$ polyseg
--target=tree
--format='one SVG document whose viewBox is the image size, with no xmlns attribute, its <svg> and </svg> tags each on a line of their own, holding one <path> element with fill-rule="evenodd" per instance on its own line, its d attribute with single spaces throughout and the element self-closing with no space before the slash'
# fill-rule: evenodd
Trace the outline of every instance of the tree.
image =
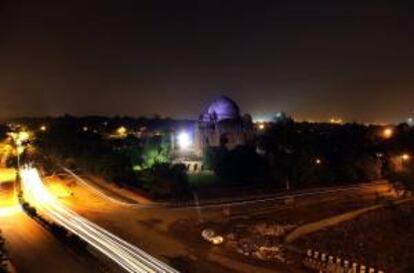
<svg viewBox="0 0 414 273">
<path fill-rule="evenodd" d="M 190 190 L 185 165 L 181 164 L 176 164 L 172 165 L 168 163 L 157 163 L 149 169 L 144 172 L 144 176 L 141 177 L 143 184 L 144 188 L 146 188 L 153 197 L 160 198 L 165 198 L 180 199 L 185 198 L 189 196 Z"/>
<path fill-rule="evenodd" d="M 147 139 L 142 150 L 142 162 L 141 164 L 142 168 L 152 168 L 155 164 L 168 163 L 171 161 L 170 153 L 171 147 L 170 142 L 166 139 L 169 137 L 161 136 L 154 136 L 154 137 Z"/>
<path fill-rule="evenodd" d="M 57 119 L 47 132 L 40 134 L 34 142 L 37 152 L 38 159 L 45 163 L 48 170 L 51 162 L 55 163 L 70 162 L 75 166 L 96 175 L 101 175 L 111 181 L 121 184 L 126 184 L 137 185 L 137 181 L 129 158 L 116 149 L 114 149 L 114 145 L 99 134 L 92 132 L 82 130 L 82 123 L 72 117 L 64 117 L 66 118 Z"/>
<path fill-rule="evenodd" d="M 223 183 L 229 183 L 246 184 L 246 185 L 263 182 L 267 179 L 268 168 L 265 159 L 258 155 L 253 147 L 247 146 L 239 146 L 234 149 L 229 151 L 222 148 L 216 150 L 216 161 L 214 165 L 214 171 Z"/>
</svg>

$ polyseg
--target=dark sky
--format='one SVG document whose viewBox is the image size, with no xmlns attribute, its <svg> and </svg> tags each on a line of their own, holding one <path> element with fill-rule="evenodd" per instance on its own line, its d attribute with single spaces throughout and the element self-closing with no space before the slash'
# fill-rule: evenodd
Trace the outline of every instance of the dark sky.
<svg viewBox="0 0 414 273">
<path fill-rule="evenodd" d="M 309 1 L 257 1 L 228 0 L 180 1 L 133 0 L 129 1 L 25 1 L 0 1 L 0 116 L 76 114 L 133 115 L 151 115 L 155 113 L 176 117 L 196 118 L 205 104 L 216 96 L 222 94 L 228 95 L 238 102 L 243 112 L 249 112 L 255 116 L 284 110 L 298 118 L 326 119 L 333 115 L 349 120 L 380 122 L 395 122 L 414 114 L 414 9 L 403 1 Z"/>
</svg>

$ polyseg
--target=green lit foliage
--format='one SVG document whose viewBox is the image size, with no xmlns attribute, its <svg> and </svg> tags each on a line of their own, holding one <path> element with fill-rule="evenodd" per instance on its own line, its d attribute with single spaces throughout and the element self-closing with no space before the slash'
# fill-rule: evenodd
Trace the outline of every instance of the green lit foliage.
<svg viewBox="0 0 414 273">
<path fill-rule="evenodd" d="M 204 150 L 203 155 L 203 164 L 205 169 L 209 169 L 210 170 L 214 169 L 215 159 L 216 151 L 212 147 L 208 147 Z"/>
<path fill-rule="evenodd" d="M 142 169 L 151 168 L 157 164 L 168 163 L 171 161 L 170 152 L 171 146 L 169 140 L 168 142 L 168 137 L 162 136 L 155 136 L 147 140 L 142 150 L 142 161 L 140 165 Z"/>
<path fill-rule="evenodd" d="M 119 151 L 124 155 L 129 158 L 131 164 L 134 171 L 141 171 L 150 168 L 152 168 L 155 164 L 168 163 L 170 162 L 170 144 L 168 136 L 161 135 L 157 135 L 142 139 L 139 139 L 133 136 L 129 136 L 123 139 L 118 139 L 113 142 L 113 145 L 118 148 L 115 148 Z"/>
</svg>

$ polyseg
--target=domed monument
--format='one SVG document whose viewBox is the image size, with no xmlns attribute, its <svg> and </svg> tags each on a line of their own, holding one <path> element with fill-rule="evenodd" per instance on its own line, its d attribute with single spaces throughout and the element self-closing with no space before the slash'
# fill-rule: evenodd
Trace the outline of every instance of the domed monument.
<svg viewBox="0 0 414 273">
<path fill-rule="evenodd" d="M 221 121 L 228 119 L 236 119 L 240 118 L 239 108 L 235 102 L 229 98 L 225 96 L 221 96 L 212 101 L 204 112 L 200 116 L 200 121 L 207 122 Z"/>
<path fill-rule="evenodd" d="M 192 125 L 177 131 L 177 134 L 172 135 L 171 144 L 172 142 L 172 156 L 174 161 L 185 164 L 189 172 L 198 172 L 204 170 L 202 159 L 204 152 L 210 147 L 224 147 L 229 150 L 233 149 L 240 145 L 244 145 L 249 140 L 254 139 L 254 130 L 251 116 L 247 114 L 241 116 L 238 105 L 231 99 L 225 96 L 220 96 L 212 101 L 203 111 Z"/>
<path fill-rule="evenodd" d="M 225 96 L 220 96 L 212 101 L 205 109 L 199 117 L 195 140 L 195 151 L 197 155 L 201 156 L 204 150 L 208 147 L 215 147 L 224 146 L 228 149 L 233 149 L 239 145 L 243 145 L 252 135 L 252 123 L 250 115 L 241 116 L 240 113 L 239 108 L 233 100 Z"/>
</svg>

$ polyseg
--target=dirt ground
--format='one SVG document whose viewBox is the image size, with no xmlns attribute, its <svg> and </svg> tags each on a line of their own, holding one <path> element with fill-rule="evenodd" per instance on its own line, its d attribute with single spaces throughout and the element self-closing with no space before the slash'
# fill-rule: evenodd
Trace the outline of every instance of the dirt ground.
<svg viewBox="0 0 414 273">
<path fill-rule="evenodd" d="M 335 227 L 312 234 L 298 241 L 296 245 L 304 249 L 312 249 L 345 259 L 368 265 L 386 271 L 384 272 L 407 273 L 414 272 L 414 239 L 414 202 L 400 205 L 391 205 L 386 208 L 363 215 L 349 222 L 341 224 Z"/>
<path fill-rule="evenodd" d="M 183 272 L 205 273 L 217 272 L 275 273 L 280 272 L 307 272 L 301 266 L 301 260 L 294 256 L 283 254 L 283 261 L 273 251 L 269 257 L 258 256 L 253 252 L 261 246 L 270 247 L 280 244 L 282 237 L 254 231 L 257 226 L 273 227 L 280 225 L 291 225 L 295 226 L 375 203 L 375 197 L 364 198 L 364 194 L 342 195 L 307 201 L 299 205 L 284 205 L 279 202 L 262 205 L 246 205 L 232 208 L 229 215 L 224 215 L 224 207 L 206 208 L 201 209 L 201 217 L 195 208 L 179 208 L 175 209 L 161 208 L 144 208 L 115 204 L 95 194 L 86 188 L 72 181 L 65 179 L 62 183 L 68 186 L 73 194 L 66 194 L 60 198 L 67 205 L 85 217 L 93 221 L 142 248 L 157 257 L 166 261 Z M 225 237 L 225 244 L 218 246 L 214 246 L 202 239 L 200 235 L 203 228 L 213 228 L 216 232 Z"/>
<path fill-rule="evenodd" d="M 187 209 L 149 208 L 122 206 L 111 202 L 95 194 L 86 188 L 66 179 L 63 183 L 70 188 L 71 194 L 61 195 L 60 200 L 76 212 L 143 249 L 152 255 L 170 264 L 181 272 L 202 273 L 226 273 L 231 272 L 254 273 L 268 273 L 297 272 L 301 271 L 278 270 L 278 266 L 268 266 L 256 261 L 215 248 L 201 239 L 199 233 L 194 240 L 188 241 L 174 233 L 171 228 L 176 222 L 182 219 L 186 219 L 195 223 L 197 222 L 197 211 L 193 208 Z M 57 179 L 48 179 L 49 184 L 58 182 Z M 208 212 L 212 215 L 217 212 Z"/>
<path fill-rule="evenodd" d="M 301 265 L 301 256 L 289 252 L 284 250 L 283 243 L 284 236 L 295 227 L 305 223 L 315 221 L 351 210 L 374 204 L 376 200 L 368 200 L 358 199 L 358 203 L 354 198 L 346 199 L 324 204 L 320 204 L 290 208 L 282 208 L 274 212 L 247 217 L 227 218 L 223 217 L 201 223 L 190 219 L 180 219 L 170 225 L 170 230 L 175 238 L 179 239 L 194 247 L 202 249 L 208 248 L 218 253 L 225 253 L 239 259 L 254 261 L 265 267 L 274 268 L 278 268 L 284 272 L 304 271 Z M 200 236 L 201 231 L 207 228 L 212 229 L 225 238 L 224 244 L 219 247 L 208 245 Z M 269 247 L 277 245 L 280 249 L 280 257 L 277 255 L 269 255 L 269 257 L 257 257 L 254 252 L 262 246 Z"/>
</svg>

